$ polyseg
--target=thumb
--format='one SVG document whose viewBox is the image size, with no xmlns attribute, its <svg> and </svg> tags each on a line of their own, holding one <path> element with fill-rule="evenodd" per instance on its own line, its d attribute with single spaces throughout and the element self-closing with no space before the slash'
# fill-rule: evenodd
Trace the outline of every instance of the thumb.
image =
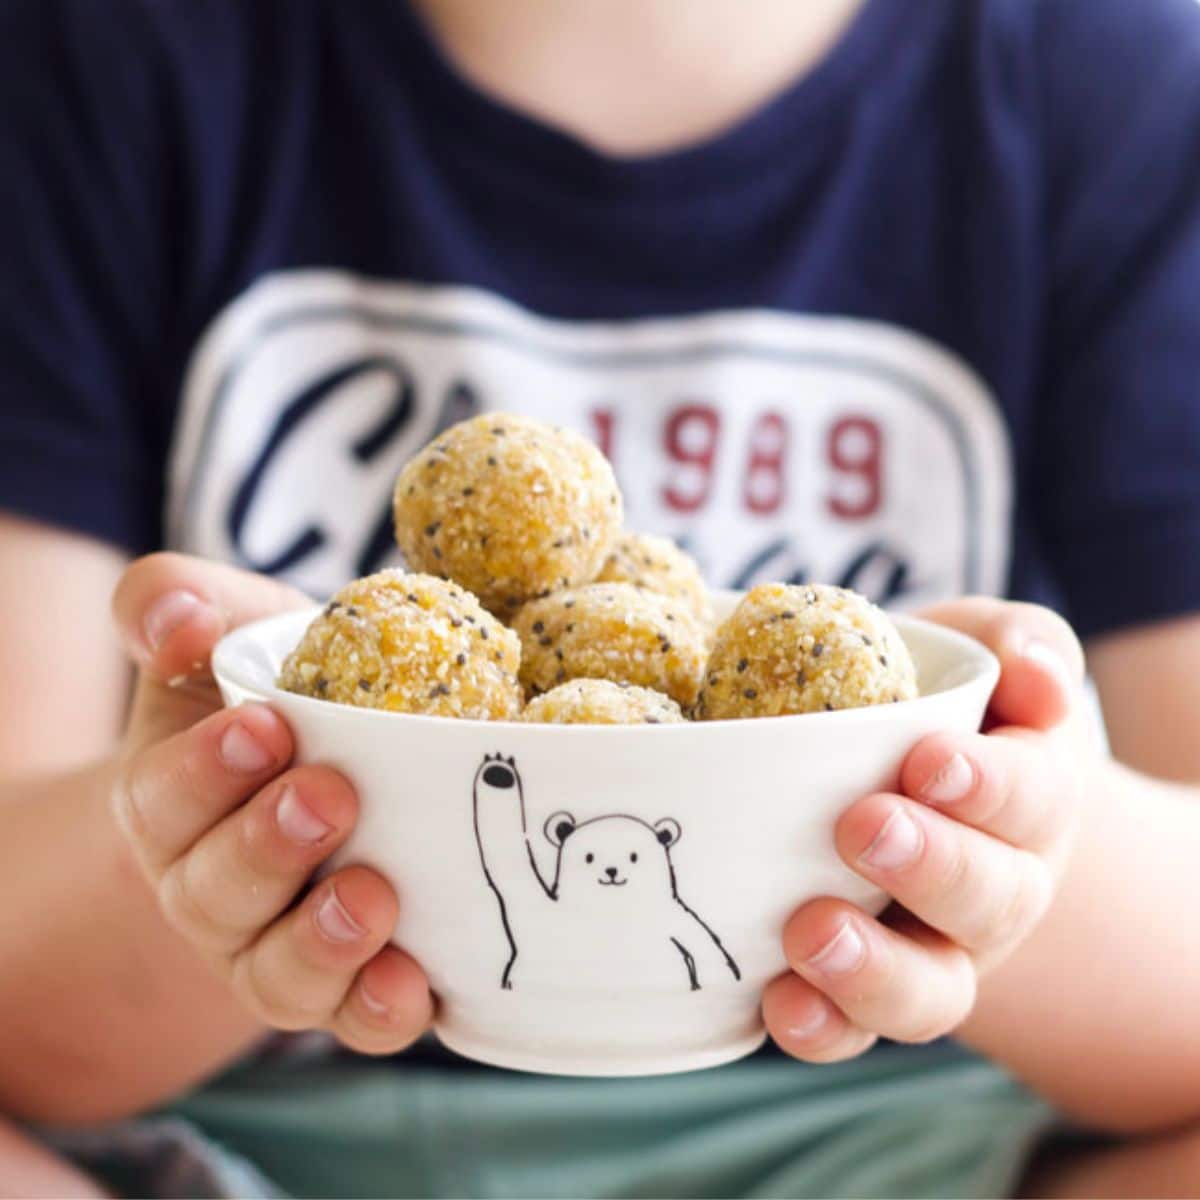
<svg viewBox="0 0 1200 1200">
<path fill-rule="evenodd" d="M 1053 611 L 1038 605 L 1005 601 L 984 597 L 969 597 L 925 609 L 919 616 L 962 632 L 986 645 L 1000 660 L 1001 675 L 990 702 L 990 716 L 994 722 L 1046 731 L 1064 721 L 1073 711 L 1085 669 L 1083 650 L 1070 625 Z"/>
<path fill-rule="evenodd" d="M 313 604 L 307 595 L 275 580 L 222 564 L 172 553 L 157 553 L 136 561 L 127 568 L 115 590 L 112 603 L 114 620 L 125 648 L 141 671 L 130 716 L 129 740 L 140 746 L 185 728 L 220 707 L 221 701 L 211 673 L 210 659 L 213 648 L 224 634 L 253 620 Z"/>
</svg>

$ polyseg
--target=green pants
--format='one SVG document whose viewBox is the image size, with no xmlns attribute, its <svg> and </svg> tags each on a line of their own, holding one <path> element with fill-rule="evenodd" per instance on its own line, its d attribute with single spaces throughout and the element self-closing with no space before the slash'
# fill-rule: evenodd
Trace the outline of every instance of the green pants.
<svg viewBox="0 0 1200 1200">
<path fill-rule="evenodd" d="M 223 1162 L 243 1169 L 248 1159 L 280 1194 L 293 1196 L 616 1197 L 999 1197 L 1013 1193 L 1033 1145 L 1053 1124 L 1050 1110 L 1000 1071 L 948 1044 L 922 1048 L 887 1047 L 851 1063 L 818 1068 L 765 1055 L 720 1069 L 679 1076 L 630 1080 L 554 1079 L 472 1068 L 450 1069 L 344 1058 L 249 1063 L 170 1108 L 171 1123 Z M 243 1196 L 253 1189 L 246 1171 L 235 1186 Z"/>
</svg>

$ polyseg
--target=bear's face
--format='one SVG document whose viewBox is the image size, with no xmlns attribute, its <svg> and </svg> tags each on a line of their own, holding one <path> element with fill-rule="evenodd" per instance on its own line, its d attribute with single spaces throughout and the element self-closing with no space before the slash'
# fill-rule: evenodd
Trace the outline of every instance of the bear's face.
<svg viewBox="0 0 1200 1200">
<path fill-rule="evenodd" d="M 567 813 L 557 813 L 546 822 L 546 836 L 558 847 L 557 898 L 575 903 L 586 902 L 590 907 L 635 902 L 661 901 L 662 897 L 674 897 L 668 850 L 680 837 L 680 827 L 673 820 L 665 819 L 652 826 L 637 818 L 623 815 L 603 816 L 578 824 Z"/>
</svg>

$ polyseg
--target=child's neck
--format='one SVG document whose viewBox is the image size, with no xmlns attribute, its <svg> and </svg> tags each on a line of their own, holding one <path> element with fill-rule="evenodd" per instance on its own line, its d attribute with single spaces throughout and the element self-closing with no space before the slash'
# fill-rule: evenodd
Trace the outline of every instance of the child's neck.
<svg viewBox="0 0 1200 1200">
<path fill-rule="evenodd" d="M 566 130 L 599 149 L 618 155 L 647 154 L 699 141 L 735 123 L 818 62 L 843 33 L 865 0 L 414 0 L 450 60 L 477 86 L 516 108 Z"/>
</svg>

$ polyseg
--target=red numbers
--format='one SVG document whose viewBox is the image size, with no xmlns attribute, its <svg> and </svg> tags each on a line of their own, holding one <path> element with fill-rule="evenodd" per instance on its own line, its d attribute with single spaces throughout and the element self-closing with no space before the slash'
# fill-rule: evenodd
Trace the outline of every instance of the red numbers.
<svg viewBox="0 0 1200 1200">
<path fill-rule="evenodd" d="M 673 512 L 695 514 L 712 501 L 720 471 L 735 473 L 729 483 L 739 488 L 744 512 L 760 517 L 777 515 L 793 500 L 794 478 L 793 422 L 781 411 L 763 408 L 752 417 L 745 443 L 727 446 L 720 408 L 696 400 L 667 409 L 663 418 L 660 443 L 667 471 L 658 488 L 661 502 Z M 822 501 L 828 513 L 844 521 L 862 521 L 880 512 L 884 502 L 884 434 L 879 422 L 862 414 L 838 417 L 823 428 L 817 426 L 815 442 L 826 465 L 828 484 Z M 590 408 L 588 415 L 592 436 L 604 454 L 613 461 L 618 428 L 619 406 Z M 635 453 L 634 460 L 645 461 Z"/>
<path fill-rule="evenodd" d="M 662 489 L 663 502 L 676 512 L 695 512 L 705 504 L 710 495 L 720 431 L 720 415 L 713 407 L 701 404 L 689 404 L 672 411 L 663 428 L 663 447 L 668 458 L 677 468 Z"/>
<path fill-rule="evenodd" d="M 786 497 L 786 468 L 788 445 L 788 426 L 783 416 L 775 412 L 766 412 L 759 416 L 751 430 L 743 494 L 746 508 L 757 515 L 768 515 L 779 511 Z"/>
<path fill-rule="evenodd" d="M 882 503 L 883 471 L 883 439 L 880 425 L 868 418 L 856 416 L 839 419 L 830 427 L 826 445 L 827 458 L 836 473 L 827 501 L 828 510 L 842 519 L 853 520 L 863 519 L 877 513 Z"/>
<path fill-rule="evenodd" d="M 612 409 L 591 409 L 590 416 L 593 428 L 593 437 L 603 454 L 612 462 L 613 456 L 614 415 Z"/>
</svg>

